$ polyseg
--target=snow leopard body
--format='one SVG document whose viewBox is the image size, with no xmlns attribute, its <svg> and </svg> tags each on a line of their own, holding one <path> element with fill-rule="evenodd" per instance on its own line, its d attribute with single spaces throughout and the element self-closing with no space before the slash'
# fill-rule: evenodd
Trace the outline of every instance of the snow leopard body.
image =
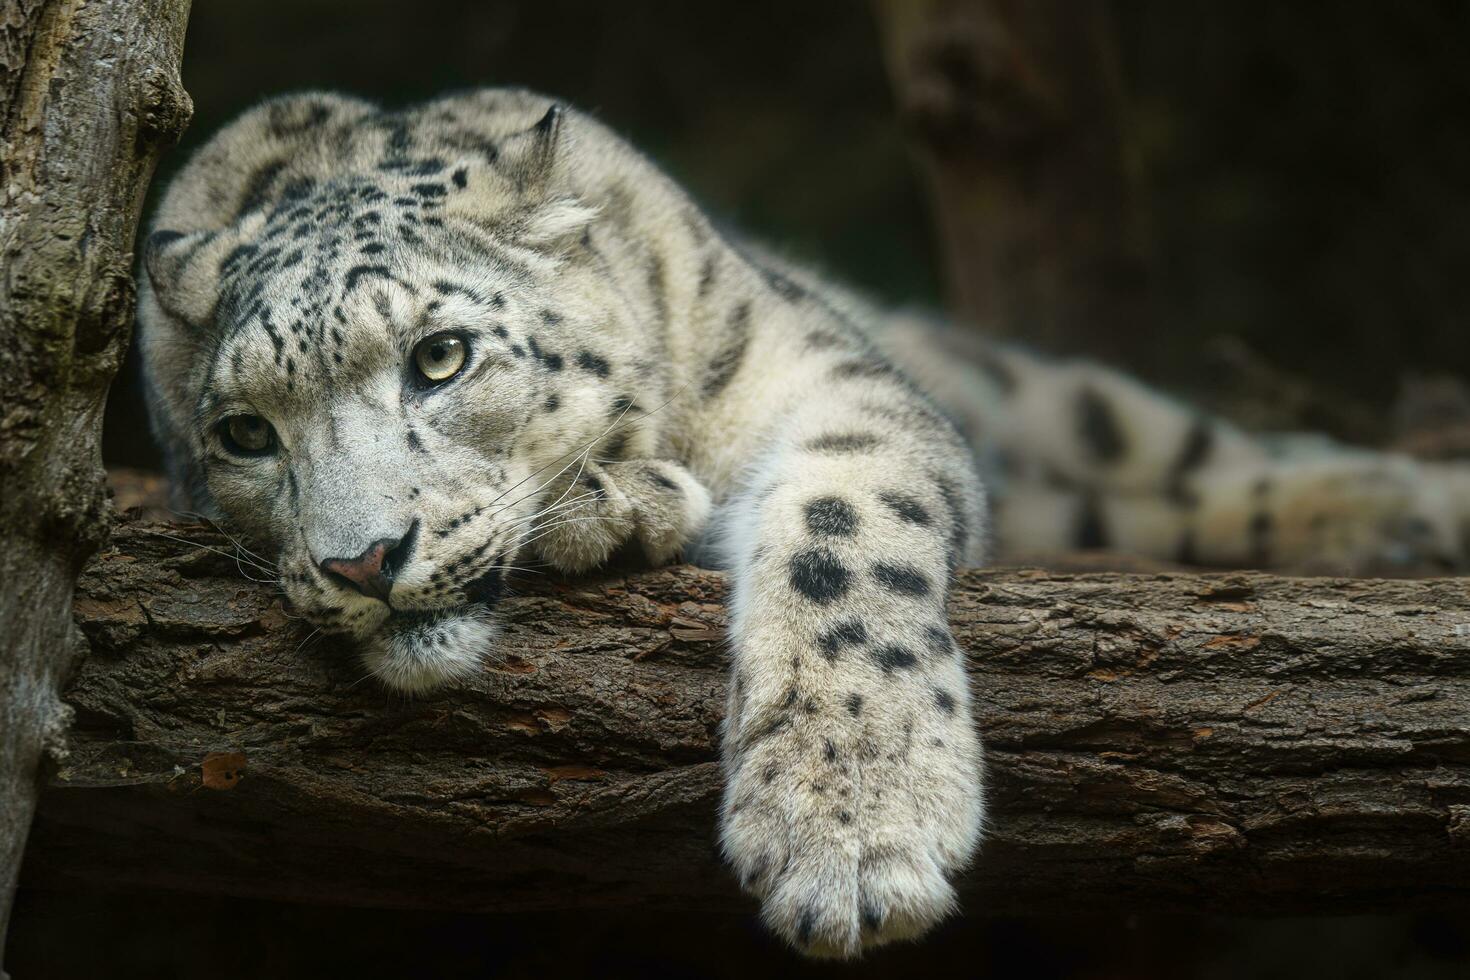
<svg viewBox="0 0 1470 980">
<path fill-rule="evenodd" d="M 1005 348 L 945 353 L 943 330 L 917 318 L 895 317 L 722 233 L 672 180 L 594 118 L 527 91 L 484 89 L 393 113 L 353 98 L 316 92 L 274 99 L 236 119 L 201 148 L 166 189 L 146 244 L 139 324 L 152 415 L 180 504 L 218 517 L 270 549 L 288 598 L 305 619 L 355 639 L 368 668 L 392 688 L 420 692 L 477 671 L 495 647 L 494 609 L 513 567 L 530 559 L 581 572 L 631 544 L 659 563 L 685 552 L 717 554 L 729 571 L 732 671 L 724 733 L 723 851 L 775 931 L 808 953 L 843 956 L 922 933 L 956 907 L 952 879 L 974 856 L 983 819 L 981 755 L 962 658 L 945 618 L 945 594 L 955 568 L 982 560 L 991 533 L 974 444 L 1008 482 L 996 536 L 1017 553 L 1095 543 L 1217 562 L 1277 560 L 1330 539 L 1353 553 L 1403 546 L 1451 547 L 1459 512 L 1404 499 L 1397 477 L 1322 517 L 1280 506 L 1294 493 L 1277 460 L 1225 423 L 1198 417 L 1107 371 L 1052 364 Z M 1387 472 L 1399 464 L 1375 457 L 1356 466 Z"/>
</svg>

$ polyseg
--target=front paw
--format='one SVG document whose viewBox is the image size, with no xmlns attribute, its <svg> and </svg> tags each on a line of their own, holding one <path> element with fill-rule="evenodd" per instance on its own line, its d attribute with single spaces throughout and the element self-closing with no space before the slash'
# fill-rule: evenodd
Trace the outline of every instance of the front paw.
<svg viewBox="0 0 1470 980">
<path fill-rule="evenodd" d="M 540 554 L 558 568 L 568 572 L 581 572 L 602 565 L 617 548 L 635 539 L 653 564 L 667 563 L 703 528 L 711 508 L 710 494 L 684 467 L 671 461 L 640 459 L 599 464 L 590 463 L 569 474 L 551 496 L 544 528 L 532 535 Z"/>
<path fill-rule="evenodd" d="M 829 706 L 841 715 L 836 724 L 823 722 L 824 704 L 798 696 L 791 705 L 748 720 L 732 741 L 722 832 L 723 849 L 745 888 L 762 900 L 764 920 L 772 930 L 808 956 L 849 958 L 890 942 L 918 938 L 957 908 L 950 878 L 967 864 L 978 839 L 981 814 L 977 746 L 965 712 L 924 710 L 915 697 L 906 717 L 892 717 L 892 705 L 866 705 L 852 695 Z M 863 711 L 890 717 L 863 724 Z"/>
</svg>

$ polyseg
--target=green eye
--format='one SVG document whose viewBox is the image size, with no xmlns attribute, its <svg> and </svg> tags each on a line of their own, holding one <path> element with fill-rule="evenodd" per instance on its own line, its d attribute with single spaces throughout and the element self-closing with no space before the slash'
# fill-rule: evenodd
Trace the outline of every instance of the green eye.
<svg viewBox="0 0 1470 980">
<path fill-rule="evenodd" d="M 258 415 L 241 414 L 227 417 L 218 425 L 218 432 L 222 443 L 227 450 L 237 455 L 246 456 L 266 455 L 274 450 L 276 443 L 276 435 L 270 423 Z"/>
<path fill-rule="evenodd" d="M 467 345 L 461 336 L 451 333 L 439 333 L 422 340 L 413 350 L 414 365 L 421 378 L 433 385 L 449 380 L 461 371 L 467 359 Z"/>
</svg>

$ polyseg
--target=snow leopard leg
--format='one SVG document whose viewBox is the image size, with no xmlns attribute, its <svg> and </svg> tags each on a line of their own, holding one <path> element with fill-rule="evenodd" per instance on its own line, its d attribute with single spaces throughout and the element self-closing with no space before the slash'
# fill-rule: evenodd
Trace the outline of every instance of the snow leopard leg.
<svg viewBox="0 0 1470 980">
<path fill-rule="evenodd" d="M 795 422 L 795 436 L 770 455 L 722 519 L 731 565 L 734 669 L 723 741 L 726 786 L 722 818 L 722 845 L 744 886 L 763 900 L 764 919 L 784 939 L 815 956 L 856 956 L 868 947 L 920 935 L 955 908 L 950 878 L 968 862 L 978 841 L 982 816 L 979 751 L 962 655 L 949 630 L 944 606 L 949 577 L 982 517 L 978 484 L 963 453 L 896 426 L 892 432 L 859 430 L 832 420 L 859 418 L 861 407 Z"/>
</svg>

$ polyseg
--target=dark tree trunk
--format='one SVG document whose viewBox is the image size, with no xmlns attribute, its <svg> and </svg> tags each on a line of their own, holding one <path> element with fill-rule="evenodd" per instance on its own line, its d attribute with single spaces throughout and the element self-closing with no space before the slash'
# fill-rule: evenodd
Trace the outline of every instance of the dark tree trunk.
<svg viewBox="0 0 1470 980">
<path fill-rule="evenodd" d="M 178 77 L 188 0 L 0 0 L 0 486 L 0 747 L 0 950 L 21 857 L 42 777 L 43 754 L 62 755 L 68 715 L 56 695 L 80 642 L 70 617 L 74 582 L 81 565 L 105 538 L 108 520 L 99 452 L 101 407 L 128 341 L 133 308 L 132 249 L 143 198 L 157 155 L 180 134 L 193 110 Z"/>
<path fill-rule="evenodd" d="M 928 178 L 955 312 L 989 331 L 1069 354 L 1105 355 L 1136 370 L 1146 366 L 1151 353 L 1150 242 L 1146 208 L 1141 196 L 1141 161 L 1126 139 L 1125 100 L 1108 0 L 877 0 L 876 5 L 900 117 L 910 130 Z"/>
<path fill-rule="evenodd" d="M 461 689 L 407 703 L 365 682 L 350 653 L 292 621 L 275 590 L 245 581 L 224 537 L 196 528 L 125 523 L 83 577 L 74 609 L 92 650 L 65 695 L 79 719 L 38 817 L 26 880 L 53 888 L 79 881 L 320 902 L 468 909 L 517 909 L 638 904 L 714 908 L 742 902 L 715 856 L 716 742 L 725 693 L 723 577 L 684 567 L 568 584 L 540 578 L 504 604 L 503 658 Z M 1062 574 L 1005 570 L 963 572 L 949 610 L 966 650 L 988 757 L 991 832 L 966 888 L 972 912 L 1152 907 L 1242 911 L 1376 909 L 1463 902 L 1470 897 L 1470 601 L 1464 582 L 1295 579 L 1253 574 Z"/>
</svg>

